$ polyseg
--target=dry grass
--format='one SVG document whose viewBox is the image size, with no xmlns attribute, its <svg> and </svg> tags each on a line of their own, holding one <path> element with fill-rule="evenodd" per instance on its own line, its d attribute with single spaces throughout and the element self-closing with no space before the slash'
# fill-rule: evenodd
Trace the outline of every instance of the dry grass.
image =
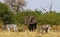
<svg viewBox="0 0 60 37">
<path fill-rule="evenodd" d="M 36 32 L 32 32 L 27 31 L 23 32 L 0 32 L 0 37 L 40 37 L 38 36 L 45 37 L 60 37 L 60 32 L 52 32 L 52 31 L 48 33 L 41 34 L 40 32 L 39 34 Z"/>
<path fill-rule="evenodd" d="M 7 31 L 4 32 L 0 31 L 0 37 L 60 37 L 60 33 L 59 29 L 60 31 L 60 26 L 57 26 L 57 31 L 52 31 L 56 29 L 55 25 L 54 27 L 52 27 L 50 32 L 49 33 L 45 33 L 41 34 L 40 32 L 31 32 L 27 31 L 23 32 L 7 32 L 9 31 L 5 32 Z"/>
</svg>

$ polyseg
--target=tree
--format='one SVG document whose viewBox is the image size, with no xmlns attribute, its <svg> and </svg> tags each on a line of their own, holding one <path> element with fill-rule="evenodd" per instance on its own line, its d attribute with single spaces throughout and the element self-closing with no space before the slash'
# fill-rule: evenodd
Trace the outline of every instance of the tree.
<svg viewBox="0 0 60 37">
<path fill-rule="evenodd" d="M 0 3 L 0 20 L 3 21 L 3 24 L 12 23 L 13 23 L 14 19 L 13 21 L 14 15 L 12 12 L 12 10 L 11 12 L 8 5 L 4 3 Z"/>
<path fill-rule="evenodd" d="M 26 7 L 26 3 L 25 0 L 4 0 L 6 4 L 8 4 L 9 5 L 11 10 L 16 11 L 22 10 L 25 5 Z"/>
</svg>

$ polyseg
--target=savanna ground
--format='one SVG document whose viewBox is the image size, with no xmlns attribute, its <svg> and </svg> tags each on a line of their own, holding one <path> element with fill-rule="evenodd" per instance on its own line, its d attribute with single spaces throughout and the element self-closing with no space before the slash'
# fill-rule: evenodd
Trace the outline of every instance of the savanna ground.
<svg viewBox="0 0 60 37">
<path fill-rule="evenodd" d="M 59 31 L 60 26 L 54 27 L 56 26 L 52 27 L 51 26 L 51 31 L 49 33 L 45 33 L 45 31 L 42 35 L 40 32 L 34 31 L 36 32 L 31 32 L 27 30 L 24 32 L 13 32 L 3 31 L 5 32 L 0 31 L 0 37 L 60 37 L 60 29 Z"/>
</svg>

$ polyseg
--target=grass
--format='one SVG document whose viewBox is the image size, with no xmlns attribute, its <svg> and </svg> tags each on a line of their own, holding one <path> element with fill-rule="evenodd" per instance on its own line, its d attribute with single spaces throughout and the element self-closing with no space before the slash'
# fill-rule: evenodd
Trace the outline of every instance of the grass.
<svg viewBox="0 0 60 37">
<path fill-rule="evenodd" d="M 36 32 L 32 32 L 26 31 L 24 32 L 0 32 L 0 37 L 60 37 L 60 32 L 52 32 L 52 31 L 48 33 L 41 34 L 40 32 L 39 34 Z"/>
<path fill-rule="evenodd" d="M 52 27 L 50 32 L 49 33 L 45 33 L 41 34 L 40 32 L 30 32 L 26 30 L 27 31 L 21 32 L 10 32 L 6 31 L 4 32 L 0 31 L 0 37 L 60 37 L 60 26 L 57 26 L 57 30 L 58 31 L 53 31 L 56 29 L 55 25 L 54 27 Z"/>
</svg>

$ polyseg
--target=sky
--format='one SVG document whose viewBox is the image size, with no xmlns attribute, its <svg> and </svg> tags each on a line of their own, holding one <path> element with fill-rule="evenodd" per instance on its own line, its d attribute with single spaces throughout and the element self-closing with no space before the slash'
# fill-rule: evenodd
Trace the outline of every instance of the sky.
<svg viewBox="0 0 60 37">
<path fill-rule="evenodd" d="M 52 2 L 52 9 L 53 11 L 57 11 L 60 12 L 60 0 L 26 0 L 27 3 L 25 9 L 29 9 L 33 10 L 37 9 L 44 10 L 42 8 L 46 9 L 48 11 L 50 7 L 50 6 Z M 0 0 L 1 1 L 3 0 Z"/>
<path fill-rule="evenodd" d="M 26 9 L 30 9 L 33 10 L 37 9 L 44 10 L 41 8 L 47 9 L 45 10 L 49 10 L 49 9 L 52 2 L 52 9 L 53 11 L 57 11 L 60 12 L 60 0 L 26 0 L 27 4 L 27 5 Z"/>
</svg>

